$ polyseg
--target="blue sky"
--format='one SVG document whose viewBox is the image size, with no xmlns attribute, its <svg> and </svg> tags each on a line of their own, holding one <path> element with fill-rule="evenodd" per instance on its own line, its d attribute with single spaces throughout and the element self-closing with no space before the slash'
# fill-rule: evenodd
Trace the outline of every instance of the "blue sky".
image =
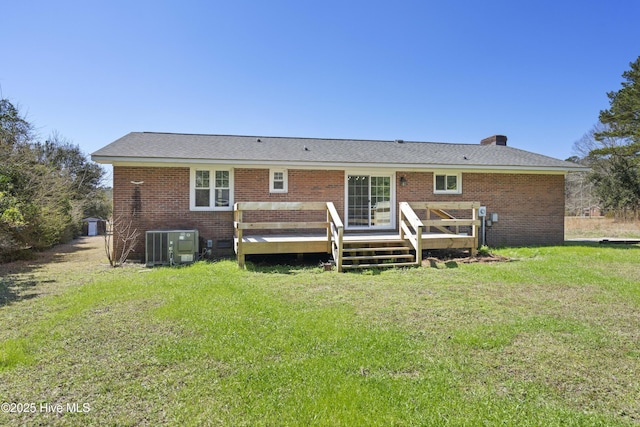
<svg viewBox="0 0 640 427">
<path fill-rule="evenodd" d="M 571 145 L 596 123 L 599 111 L 608 107 L 607 91 L 619 90 L 623 73 L 640 54 L 640 0 L 579 1 L 335 1 L 257 1 L 39 1 L 22 0 L 3 3 L 0 14 L 0 85 L 3 96 L 19 106 L 45 139 L 53 129 L 89 153 L 132 131 L 142 131 L 429 141 L 475 143 L 492 134 L 507 134 L 511 146 L 563 159 L 572 155 Z"/>
</svg>

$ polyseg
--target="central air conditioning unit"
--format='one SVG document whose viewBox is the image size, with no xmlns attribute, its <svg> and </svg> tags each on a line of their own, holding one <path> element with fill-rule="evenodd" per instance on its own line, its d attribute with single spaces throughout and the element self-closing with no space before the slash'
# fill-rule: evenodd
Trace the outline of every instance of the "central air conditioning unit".
<svg viewBox="0 0 640 427">
<path fill-rule="evenodd" d="M 154 230 L 146 232 L 146 266 L 190 264 L 197 260 L 199 249 L 199 234 L 197 230 Z"/>
</svg>

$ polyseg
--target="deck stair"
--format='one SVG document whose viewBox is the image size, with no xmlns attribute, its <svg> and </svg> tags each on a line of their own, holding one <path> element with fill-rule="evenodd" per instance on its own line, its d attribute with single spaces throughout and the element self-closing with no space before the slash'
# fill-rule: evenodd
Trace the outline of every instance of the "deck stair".
<svg viewBox="0 0 640 427">
<path fill-rule="evenodd" d="M 410 245 L 403 240 L 399 239 L 394 240 L 384 239 L 377 240 L 373 239 L 363 239 L 361 240 L 345 240 L 343 244 L 342 269 L 375 268 L 416 266 L 416 257 Z"/>
</svg>

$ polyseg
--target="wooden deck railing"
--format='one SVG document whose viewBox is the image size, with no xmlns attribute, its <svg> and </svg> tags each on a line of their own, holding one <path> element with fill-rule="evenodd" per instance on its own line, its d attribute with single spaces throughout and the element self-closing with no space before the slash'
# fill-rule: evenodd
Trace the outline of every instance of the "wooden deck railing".
<svg viewBox="0 0 640 427">
<path fill-rule="evenodd" d="M 480 224 L 478 217 L 478 209 L 480 206 L 480 202 L 422 202 L 418 203 L 412 202 L 411 205 L 413 209 L 426 210 L 426 220 L 422 221 L 427 228 L 432 227 L 446 234 L 460 234 L 460 227 L 471 227 L 473 235 L 477 235 L 477 228 Z M 471 210 L 470 217 L 465 219 L 456 218 L 448 213 L 447 210 Z M 432 215 L 439 217 L 439 219 L 432 220 Z M 452 226 L 455 230 L 450 230 Z"/>
<path fill-rule="evenodd" d="M 478 229 L 481 223 L 478 214 L 478 209 L 482 203 L 478 202 L 411 202 L 410 205 L 414 210 L 422 210 L 426 211 L 426 219 L 422 221 L 427 232 L 433 228 L 446 235 L 453 235 L 460 236 L 460 227 L 470 227 L 470 233 L 465 242 L 461 242 L 449 247 L 469 247 L 471 255 L 475 255 L 478 247 Z M 457 211 L 470 210 L 470 218 L 456 218 L 447 212 L 448 210 Z M 431 219 L 432 215 L 440 219 Z"/>
<path fill-rule="evenodd" d="M 401 239 L 409 241 L 415 250 L 416 252 L 416 263 L 419 265 L 422 259 L 422 236 L 424 225 L 411 207 L 408 202 L 401 202 L 399 205 L 400 209 L 399 230 Z"/>
<path fill-rule="evenodd" d="M 343 224 L 332 202 L 239 202 L 234 205 L 234 246 L 240 267 L 244 267 L 245 261 L 245 255 L 255 253 L 263 254 L 282 253 L 299 253 L 322 252 L 331 253 L 340 270 L 342 256 Z M 326 221 L 290 221 L 268 222 L 245 222 L 243 213 L 251 211 L 327 211 Z M 273 235 L 273 231 L 294 230 L 305 230 L 326 229 L 326 241 L 316 240 L 312 241 L 303 239 L 284 242 L 252 241 L 245 239 L 245 230 L 262 230 Z"/>
<path fill-rule="evenodd" d="M 234 246 L 239 266 L 244 267 L 246 255 L 252 254 L 307 253 L 326 253 L 332 255 L 338 271 L 342 271 L 343 261 L 344 225 L 333 203 L 329 202 L 241 202 L 234 205 Z M 400 202 L 399 228 L 400 238 L 408 242 L 416 252 L 416 263 L 420 265 L 424 251 L 430 249 L 468 248 L 471 255 L 475 255 L 478 245 L 478 210 L 480 202 Z M 464 210 L 471 210 L 470 218 L 456 218 L 446 210 L 458 212 Z M 275 215 L 266 213 L 262 216 L 266 221 L 259 221 L 261 215 L 248 215 L 255 211 L 276 211 Z M 295 218 L 289 221 L 269 221 L 275 217 Z M 326 220 L 317 221 L 322 211 L 326 211 Z M 462 227 L 470 228 L 470 233 L 460 233 Z M 421 213 L 426 212 L 426 219 L 421 219 L 416 212 Z M 285 212 L 280 216 L 277 211 L 287 211 L 295 213 L 291 216 Z M 317 229 L 326 230 L 326 235 L 318 234 Z M 316 221 L 303 221 L 315 215 Z M 430 232 L 433 227 L 435 233 Z"/>
<path fill-rule="evenodd" d="M 327 232 L 327 236 L 331 246 L 331 251 L 335 263 L 339 272 L 343 271 L 342 270 L 343 238 L 344 236 L 344 226 L 340 217 L 333 203 L 331 202 L 327 202 L 327 218 L 329 225 Z"/>
</svg>

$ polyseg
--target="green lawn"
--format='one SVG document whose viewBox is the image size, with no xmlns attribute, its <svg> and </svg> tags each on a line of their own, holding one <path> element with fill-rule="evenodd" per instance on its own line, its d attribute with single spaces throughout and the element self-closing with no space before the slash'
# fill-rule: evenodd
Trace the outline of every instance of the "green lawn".
<svg viewBox="0 0 640 427">
<path fill-rule="evenodd" d="M 59 291 L 36 298 L 12 301 L 0 307 L 0 402 L 36 403 L 36 414 L 0 413 L 1 424 L 84 425 L 298 425 L 303 426 L 446 425 L 581 426 L 640 425 L 640 246 L 583 245 L 497 250 L 514 260 L 510 263 L 437 265 L 441 268 L 418 268 L 341 274 L 310 267 L 237 268 L 234 262 L 202 263 L 183 268 L 127 268 L 70 274 L 59 280 Z M 63 404 L 63 414 L 44 414 L 45 404 Z M 87 404 L 88 413 L 70 413 L 67 403 Z"/>
</svg>

